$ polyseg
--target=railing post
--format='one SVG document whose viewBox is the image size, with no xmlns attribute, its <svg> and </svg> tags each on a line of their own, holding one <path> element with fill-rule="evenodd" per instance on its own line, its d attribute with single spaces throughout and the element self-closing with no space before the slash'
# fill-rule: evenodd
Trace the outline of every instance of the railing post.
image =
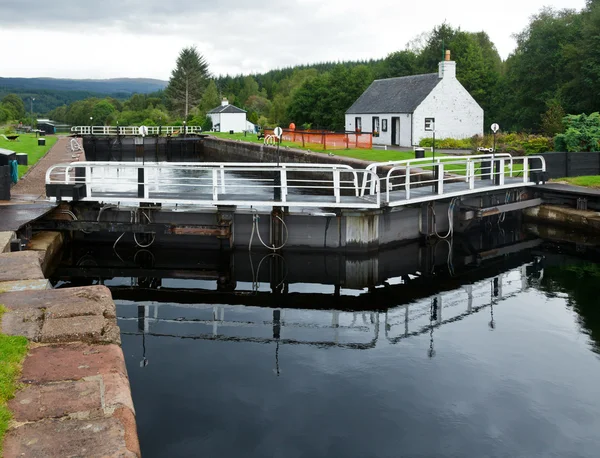
<svg viewBox="0 0 600 458">
<path fill-rule="evenodd" d="M 405 199 L 409 201 L 411 193 L 411 187 L 410 189 L 411 182 L 410 177 L 411 179 L 410 169 L 410 165 L 406 165 L 405 185 Z M 389 191 L 388 193 L 388 203 L 389 201 Z"/>
<path fill-rule="evenodd" d="M 340 192 L 340 173 L 338 169 L 334 169 L 333 172 L 333 178 L 334 194 L 336 203 L 340 203 L 341 199 Z"/>
<path fill-rule="evenodd" d="M 85 179 L 86 193 L 86 197 L 90 198 L 91 196 L 91 189 L 92 191 L 91 181 L 92 175 L 91 177 L 92 169 L 92 168 L 88 166 L 89 167 L 85 167 Z"/>
<path fill-rule="evenodd" d="M 444 164 L 440 161 L 437 166 L 437 194 L 441 196 L 444 192 Z"/>
<path fill-rule="evenodd" d="M 375 181 L 374 181 L 372 176 L 369 178 L 371 179 L 370 184 L 370 193 L 373 194 L 375 193 Z M 373 173 L 377 174 L 377 169 L 376 166 L 373 170 Z"/>
<path fill-rule="evenodd" d="M 223 165 L 220 166 L 221 185 L 221 191 L 223 194 L 226 193 L 225 182 L 225 170 Z"/>
<path fill-rule="evenodd" d="M 281 171 L 281 187 L 282 185 L 281 200 L 282 202 L 286 202 L 287 200 L 288 189 L 287 184 L 287 172 L 285 166 L 282 166 Z"/>
<path fill-rule="evenodd" d="M 475 162 L 470 160 L 468 164 L 468 175 L 469 189 L 471 190 L 475 189 Z"/>
<path fill-rule="evenodd" d="M 498 182 L 499 186 L 504 186 L 505 182 L 505 161 L 502 157 L 502 159 L 499 159 L 499 177 Z"/>
<path fill-rule="evenodd" d="M 212 170 L 212 178 L 213 184 L 212 182 L 213 194 L 213 201 L 218 201 L 218 194 L 219 178 L 218 171 L 216 168 Z"/>
<path fill-rule="evenodd" d="M 523 159 L 523 181 L 524 183 L 528 183 L 529 181 L 529 164 L 528 159 L 529 158 L 525 157 Z"/>
</svg>

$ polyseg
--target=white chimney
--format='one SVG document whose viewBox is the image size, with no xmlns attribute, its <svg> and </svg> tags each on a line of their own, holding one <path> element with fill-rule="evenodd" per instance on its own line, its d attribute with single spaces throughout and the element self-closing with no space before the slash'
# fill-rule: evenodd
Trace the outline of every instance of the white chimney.
<svg viewBox="0 0 600 458">
<path fill-rule="evenodd" d="M 225 98 L 224 97 L 221 103 L 222 106 L 225 106 L 229 104 L 228 100 Z"/>
<path fill-rule="evenodd" d="M 445 56 L 445 60 L 439 63 L 439 78 L 456 78 L 456 62 L 450 60 L 451 58 L 450 50 L 446 50 Z"/>
</svg>

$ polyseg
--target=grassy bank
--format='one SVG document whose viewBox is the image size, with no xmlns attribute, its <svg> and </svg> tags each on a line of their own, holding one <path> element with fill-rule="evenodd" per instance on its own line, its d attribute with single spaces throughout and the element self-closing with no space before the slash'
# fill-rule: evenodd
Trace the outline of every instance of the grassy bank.
<svg viewBox="0 0 600 458">
<path fill-rule="evenodd" d="M 12 415 L 5 404 L 14 396 L 17 387 L 17 381 L 21 368 L 22 362 L 27 352 L 28 342 L 26 338 L 17 336 L 7 336 L 0 333 L 0 456 L 2 456 L 2 446 L 5 433 L 8 427 Z M 6 310 L 1 304 L 0 306 L 0 318 Z"/>
<path fill-rule="evenodd" d="M 381 162 L 414 159 L 414 151 L 401 151 L 393 149 L 384 150 L 380 148 L 366 149 L 354 149 L 324 150 L 318 145 L 313 145 L 313 147 L 302 147 L 301 144 L 283 141 L 281 146 L 322 153 L 354 158 L 370 162 Z M 245 136 L 243 133 L 236 133 L 232 134 L 219 132 L 209 133 L 217 137 L 232 140 L 244 141 L 254 143 L 264 143 L 263 139 L 259 140 L 255 134 L 249 134 Z M 467 172 L 464 164 L 445 164 L 445 171 L 463 175 Z M 514 168 L 515 173 L 522 171 L 522 163 L 517 163 Z M 453 156 L 442 162 L 451 162 L 457 160 L 461 160 L 459 156 L 455 157 Z M 425 151 L 425 157 L 431 157 L 434 155 L 429 151 Z M 429 170 L 431 167 L 424 166 L 423 169 Z M 440 152 L 435 155 L 440 158 Z M 508 166 L 505 171 L 508 173 Z"/>
<path fill-rule="evenodd" d="M 578 177 L 560 178 L 551 181 L 558 182 L 565 182 L 573 185 L 593 188 L 600 189 L 600 175 L 594 176 L 582 176 Z"/>
<path fill-rule="evenodd" d="M 46 146 L 38 146 L 38 140 L 34 134 L 20 134 L 17 141 L 8 141 L 1 137 L 0 138 L 0 148 L 11 150 L 20 153 L 28 153 L 28 166 L 19 166 L 19 179 L 23 176 L 31 166 L 35 164 L 40 158 L 44 156 L 57 141 L 57 137 L 53 135 L 45 137 L 46 141 Z"/>
</svg>

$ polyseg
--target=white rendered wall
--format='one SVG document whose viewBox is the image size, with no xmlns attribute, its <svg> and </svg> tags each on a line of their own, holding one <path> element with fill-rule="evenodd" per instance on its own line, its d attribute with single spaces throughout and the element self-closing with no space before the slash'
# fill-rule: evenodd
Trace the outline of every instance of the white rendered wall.
<svg viewBox="0 0 600 458">
<path fill-rule="evenodd" d="M 379 117 L 380 130 L 379 131 L 379 137 L 373 137 L 373 143 L 379 145 L 392 145 L 392 117 L 400 117 L 400 135 L 399 133 L 400 146 L 411 147 L 411 115 L 406 113 L 396 114 L 384 113 L 386 114 L 345 114 L 345 127 L 346 131 L 355 132 L 355 117 L 361 117 L 362 129 L 362 133 L 372 133 L 372 127 L 373 117 Z M 383 120 L 387 119 L 387 131 L 383 131 Z"/>
<path fill-rule="evenodd" d="M 221 122 L 220 131 L 223 132 L 228 132 L 232 130 L 237 133 L 246 130 L 246 113 L 220 113 Z"/>
<path fill-rule="evenodd" d="M 484 113 L 482 109 L 457 79 L 446 73 L 440 82 L 418 107 L 413 114 L 413 143 L 418 144 L 421 139 L 432 137 L 432 132 L 425 131 L 425 118 L 434 117 L 435 121 L 436 138 L 455 138 L 459 139 L 471 137 L 475 135 L 483 135 L 484 127 Z"/>
<path fill-rule="evenodd" d="M 208 115 L 211 119 L 213 127 L 214 129 L 216 125 L 220 123 L 220 114 L 218 113 L 209 113 Z"/>
</svg>

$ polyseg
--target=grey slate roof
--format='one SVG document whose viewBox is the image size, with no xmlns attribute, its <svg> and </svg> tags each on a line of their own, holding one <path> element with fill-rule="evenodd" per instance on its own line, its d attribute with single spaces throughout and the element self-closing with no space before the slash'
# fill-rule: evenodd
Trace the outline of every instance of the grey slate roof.
<svg viewBox="0 0 600 458">
<path fill-rule="evenodd" d="M 224 106 L 219 106 L 207 112 L 210 113 L 246 113 L 246 111 L 232 105 L 229 104 Z"/>
<path fill-rule="evenodd" d="M 438 73 L 417 75 L 394 78 L 375 80 L 345 113 L 347 114 L 372 114 L 395 113 L 412 113 L 431 92 L 441 80 Z"/>
</svg>

